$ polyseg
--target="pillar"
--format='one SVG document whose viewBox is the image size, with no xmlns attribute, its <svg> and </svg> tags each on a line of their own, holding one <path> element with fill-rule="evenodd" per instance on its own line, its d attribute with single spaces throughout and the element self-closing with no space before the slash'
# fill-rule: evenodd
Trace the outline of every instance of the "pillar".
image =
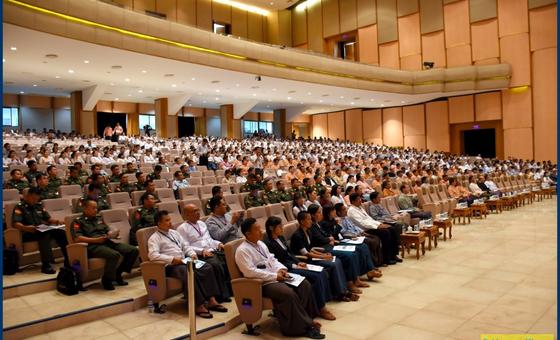
<svg viewBox="0 0 560 340">
<path fill-rule="evenodd" d="M 282 138 L 286 136 L 286 110 L 284 109 L 277 109 L 273 111 L 273 132 L 276 138 Z"/>
<path fill-rule="evenodd" d="M 168 120 L 168 98 L 160 98 L 155 100 L 155 115 L 156 133 L 159 138 L 167 138 L 168 132 L 167 126 Z"/>
<path fill-rule="evenodd" d="M 221 137 L 234 138 L 234 133 L 233 110 L 233 104 L 228 104 L 226 105 L 222 105 L 220 108 L 221 130 Z"/>
<path fill-rule="evenodd" d="M 96 107 L 91 111 L 84 111 L 83 108 L 82 95 L 82 91 L 75 91 L 71 93 L 70 103 L 71 113 L 71 125 L 72 129 L 78 133 L 86 136 L 90 135 L 95 136 L 97 133 Z"/>
</svg>

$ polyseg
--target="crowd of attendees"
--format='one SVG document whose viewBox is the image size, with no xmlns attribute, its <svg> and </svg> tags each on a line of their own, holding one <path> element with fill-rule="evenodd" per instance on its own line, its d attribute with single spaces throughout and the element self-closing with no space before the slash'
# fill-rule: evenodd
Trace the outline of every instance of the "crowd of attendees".
<svg viewBox="0 0 560 340">
<path fill-rule="evenodd" d="M 107 262 L 101 284 L 108 291 L 127 284 L 122 274 L 130 271 L 138 256 L 136 232 L 142 228 L 158 226 L 148 243 L 149 259 L 166 262 L 166 275 L 183 280 L 186 293 L 185 257 L 204 260 L 196 270 L 195 311 L 200 317 L 211 318 L 211 313 L 228 311 L 222 304 L 233 296 L 223 248 L 226 243 L 245 238 L 235 254 L 235 261 L 245 277 L 263 279 L 263 295 L 272 298 L 282 332 L 286 335 L 305 335 L 311 338 L 323 338 L 316 316 L 332 321 L 337 318 L 327 307 L 327 301 L 357 301 L 368 283 L 382 276 L 382 268 L 404 261 L 399 255 L 401 233 L 408 225 L 404 221 L 432 218 L 431 213 L 422 210 L 415 195 L 416 189 L 432 183 L 445 185 L 450 196 L 469 205 L 473 200 L 503 194 L 491 178 L 520 174 L 535 185 L 556 186 L 557 166 L 551 162 L 514 159 L 503 160 L 453 155 L 447 153 L 318 139 L 275 139 L 271 136 L 238 140 L 210 137 L 162 139 L 147 137 L 127 137 L 116 143 L 97 138 L 84 138 L 74 134 L 13 134 L 4 134 L 4 189 L 18 189 L 22 200 L 14 209 L 11 227 L 21 230 L 24 241 L 39 241 L 43 273 L 54 274 L 51 241 L 55 240 L 63 251 L 65 265 L 69 265 L 65 248 L 68 242 L 62 229 L 38 232 L 35 226 L 64 223 L 51 218 L 42 205 L 41 200 L 60 197 L 60 187 L 64 185 L 80 185 L 84 193 L 75 210 L 83 214 L 68 226 L 75 241 L 88 243 L 88 256 L 105 258 Z M 172 173 L 169 185 L 178 200 L 181 189 L 191 186 L 191 173 L 199 171 L 199 165 L 220 173 L 218 184 L 227 184 L 249 194 L 243 197 L 245 209 L 283 202 L 292 202 L 292 212 L 299 226 L 289 240 L 284 237 L 282 219 L 276 216 L 269 217 L 264 225 L 240 211 L 232 211 L 223 196 L 230 194 L 217 185 L 212 189 L 212 197 L 199 206 L 192 204 L 184 206 L 185 222 L 173 229 L 169 213 L 156 207 L 159 200 L 154 183 L 165 173 Z M 116 242 L 119 233 L 103 222 L 97 213 L 110 208 L 107 198 L 111 183 L 118 183 L 112 191 L 132 193 L 143 189 L 139 207 L 135 210 L 128 243 Z M 396 196 L 400 212 L 391 214 L 380 204 L 382 197 Z M 296 287 L 287 284 L 298 274 L 306 279 Z M 460 178 L 468 178 L 468 186 L 462 186 Z M 351 246 L 354 251 L 340 250 L 344 245 Z M 153 170 L 147 173 L 140 170 L 147 165 Z M 363 201 L 372 201 L 365 210 Z M 130 174 L 134 175 L 136 182 L 129 181 Z M 201 221 L 201 213 L 209 216 Z"/>
</svg>

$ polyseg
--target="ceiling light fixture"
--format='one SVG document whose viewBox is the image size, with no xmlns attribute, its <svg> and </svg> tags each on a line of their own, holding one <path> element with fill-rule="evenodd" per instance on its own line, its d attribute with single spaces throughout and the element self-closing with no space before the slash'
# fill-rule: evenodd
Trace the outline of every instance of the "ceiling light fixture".
<svg viewBox="0 0 560 340">
<path fill-rule="evenodd" d="M 356 103 L 352 102 L 349 104 L 353 105 Z"/>
<path fill-rule="evenodd" d="M 111 69 L 122 69 L 122 66 L 120 65 L 113 65 L 112 64 Z"/>
<path fill-rule="evenodd" d="M 9 50 L 16 51 L 17 49 L 17 47 L 13 46 L 9 48 L 11 49 Z"/>
<path fill-rule="evenodd" d="M 344 99 L 344 96 L 340 96 L 340 99 Z"/>
<path fill-rule="evenodd" d="M 257 96 L 257 94 L 255 93 L 251 94 L 254 96 Z"/>
<path fill-rule="evenodd" d="M 23 91 L 18 92 L 21 94 L 22 94 L 26 93 Z"/>
<path fill-rule="evenodd" d="M 110 84 L 110 86 L 114 86 L 115 85 L 112 81 Z"/>
<path fill-rule="evenodd" d="M 221 91 L 218 89 L 214 90 L 218 93 Z"/>
<path fill-rule="evenodd" d="M 323 103 L 323 100 L 319 100 L 320 103 Z"/>
<path fill-rule="evenodd" d="M 89 64 L 91 62 L 88 60 L 84 60 L 85 65 L 86 64 Z"/>
<path fill-rule="evenodd" d="M 307 95 L 311 95 L 312 93 L 311 92 L 307 92 Z"/>
<path fill-rule="evenodd" d="M 69 73 L 73 74 L 74 72 L 75 74 L 75 71 L 71 69 L 69 69 L 68 72 Z"/>
<path fill-rule="evenodd" d="M 36 84 L 31 85 L 34 87 L 35 87 L 39 86 Z"/>
<path fill-rule="evenodd" d="M 277 89 L 275 88 L 273 88 L 272 91 L 277 91 Z"/>
<path fill-rule="evenodd" d="M 137 91 L 139 92 L 137 93 L 143 93 L 143 90 L 141 89 Z"/>
<path fill-rule="evenodd" d="M 172 84 L 171 87 L 175 87 L 174 88 L 178 86 L 176 84 Z"/>
<path fill-rule="evenodd" d="M 146 70 L 142 70 L 141 73 L 145 73 L 144 74 L 148 72 Z"/>
<path fill-rule="evenodd" d="M 56 75 L 55 77 L 56 79 L 60 79 L 62 77 L 60 75 Z"/>
<path fill-rule="evenodd" d="M 301 12 L 305 11 L 308 8 L 321 1 L 319 0 L 309 0 L 305 1 L 296 6 L 296 11 Z"/>
<path fill-rule="evenodd" d="M 241 86 L 239 84 L 235 84 L 236 88 L 237 87 Z"/>
<path fill-rule="evenodd" d="M 191 80 L 194 81 L 197 79 L 194 77 L 192 77 Z"/>
<path fill-rule="evenodd" d="M 118 101 L 119 99 L 120 98 L 115 98 L 115 101 Z"/>
<path fill-rule="evenodd" d="M 287 100 L 291 100 L 293 98 L 291 97 L 287 97 Z"/>
<path fill-rule="evenodd" d="M 228 0 L 213 0 L 216 2 L 231 6 L 239 9 L 258 14 L 265 16 L 269 15 L 269 11 L 253 6 L 248 5 L 234 1 Z"/>
<path fill-rule="evenodd" d="M 126 82 L 130 82 L 130 79 L 129 78 L 125 78 L 124 81 Z"/>
</svg>

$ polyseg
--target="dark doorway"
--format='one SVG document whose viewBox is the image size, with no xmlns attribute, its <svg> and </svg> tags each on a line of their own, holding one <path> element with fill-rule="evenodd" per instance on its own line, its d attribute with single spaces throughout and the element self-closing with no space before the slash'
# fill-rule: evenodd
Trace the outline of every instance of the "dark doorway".
<svg viewBox="0 0 560 340">
<path fill-rule="evenodd" d="M 477 156 L 479 155 L 484 158 L 496 158 L 496 136 L 495 129 L 475 129 L 473 130 L 466 130 L 462 131 L 462 142 L 465 155 Z"/>
<path fill-rule="evenodd" d="M 178 136 L 181 137 L 186 137 L 193 136 L 195 132 L 195 118 L 193 117 L 183 117 L 179 116 L 178 119 Z"/>
<path fill-rule="evenodd" d="M 113 129 L 117 122 L 122 126 L 125 136 L 127 131 L 127 115 L 125 114 L 114 113 L 102 112 L 97 112 L 97 134 L 102 137 L 104 129 L 109 124 Z"/>
</svg>

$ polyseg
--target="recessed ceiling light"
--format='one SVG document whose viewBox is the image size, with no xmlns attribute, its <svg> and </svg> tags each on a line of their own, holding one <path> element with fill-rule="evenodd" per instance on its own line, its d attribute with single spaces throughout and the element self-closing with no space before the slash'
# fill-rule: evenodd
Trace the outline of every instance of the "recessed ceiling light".
<svg viewBox="0 0 560 340">
<path fill-rule="evenodd" d="M 174 88 L 178 86 L 176 84 L 172 84 L 171 87 L 175 87 Z"/>
<path fill-rule="evenodd" d="M 198 92 L 197 95 L 199 95 L 199 96 L 203 94 L 200 92 Z"/>
<path fill-rule="evenodd" d="M 312 93 L 311 92 L 307 92 L 307 95 L 311 95 Z"/>
<path fill-rule="evenodd" d="M 122 69 L 122 66 L 120 65 L 113 65 L 112 64 L 111 69 Z"/>
<path fill-rule="evenodd" d="M 268 108 L 270 108 L 270 105 L 265 106 Z"/>
<path fill-rule="evenodd" d="M 68 72 L 69 73 L 73 74 L 75 71 L 71 69 L 69 69 Z"/>
<path fill-rule="evenodd" d="M 239 84 L 235 84 L 236 88 L 237 87 L 241 86 Z"/>
<path fill-rule="evenodd" d="M 287 100 L 291 100 L 293 98 L 291 97 L 287 97 Z"/>
<path fill-rule="evenodd" d="M 164 74 L 164 77 L 172 77 L 175 75 L 173 74 Z"/>
<path fill-rule="evenodd" d="M 120 98 L 115 98 L 115 101 L 118 101 L 119 99 Z"/>
<path fill-rule="evenodd" d="M 344 99 L 344 96 L 340 96 L 340 99 Z"/>
<path fill-rule="evenodd" d="M 22 94 L 26 93 L 23 91 L 18 92 L 21 94 Z"/>
<path fill-rule="evenodd" d="M 320 103 L 323 103 L 323 100 L 319 100 Z"/>
<path fill-rule="evenodd" d="M 46 53 L 45 58 L 53 59 L 58 58 L 58 55 L 56 54 L 47 54 Z"/>
<path fill-rule="evenodd" d="M 269 99 L 268 98 L 268 102 L 271 102 L 273 100 Z"/>
<path fill-rule="evenodd" d="M 356 103 L 352 102 L 349 104 L 353 105 Z"/>
<path fill-rule="evenodd" d="M 196 80 L 196 77 L 192 77 L 191 80 L 194 81 Z"/>
<path fill-rule="evenodd" d="M 33 84 L 33 87 L 37 87 L 38 85 L 37 84 Z"/>
<path fill-rule="evenodd" d="M 303 102 L 300 102 L 300 104 L 303 104 Z"/>
<path fill-rule="evenodd" d="M 143 90 L 141 89 L 137 91 L 139 92 L 137 93 L 143 93 Z"/>
<path fill-rule="evenodd" d="M 276 91 L 278 89 L 274 88 L 273 87 L 272 91 Z"/>
<path fill-rule="evenodd" d="M 403 102 L 403 104 L 407 102 L 405 101 L 401 101 L 402 104 Z"/>
<path fill-rule="evenodd" d="M 85 65 L 86 64 L 89 64 L 90 61 L 88 60 L 84 60 Z"/>
<path fill-rule="evenodd" d="M 218 89 L 214 90 L 218 93 L 221 91 Z"/>
<path fill-rule="evenodd" d="M 382 104 L 381 103 L 381 107 L 384 107 L 386 105 Z"/>
<path fill-rule="evenodd" d="M 130 82 L 130 79 L 129 78 L 125 78 L 124 81 L 126 82 Z"/>
<path fill-rule="evenodd" d="M 370 99 L 371 102 L 375 101 L 375 99 Z"/>
<path fill-rule="evenodd" d="M 255 93 L 251 94 L 254 96 L 257 96 L 257 94 Z"/>
<path fill-rule="evenodd" d="M 17 49 L 17 47 L 13 46 L 9 48 L 13 51 L 16 51 Z"/>
<path fill-rule="evenodd" d="M 146 73 L 148 72 L 145 70 L 140 71 L 145 74 Z"/>
<path fill-rule="evenodd" d="M 215 100 L 218 101 L 219 99 L 219 97 L 216 97 Z"/>
<path fill-rule="evenodd" d="M 110 84 L 110 86 L 114 86 L 115 85 L 112 81 Z"/>
<path fill-rule="evenodd" d="M 192 106 L 192 104 L 188 104 L 188 106 Z"/>
<path fill-rule="evenodd" d="M 129 94 L 126 96 L 130 97 L 133 95 Z"/>
<path fill-rule="evenodd" d="M 55 76 L 56 79 L 60 79 L 62 77 L 58 75 Z"/>
</svg>

